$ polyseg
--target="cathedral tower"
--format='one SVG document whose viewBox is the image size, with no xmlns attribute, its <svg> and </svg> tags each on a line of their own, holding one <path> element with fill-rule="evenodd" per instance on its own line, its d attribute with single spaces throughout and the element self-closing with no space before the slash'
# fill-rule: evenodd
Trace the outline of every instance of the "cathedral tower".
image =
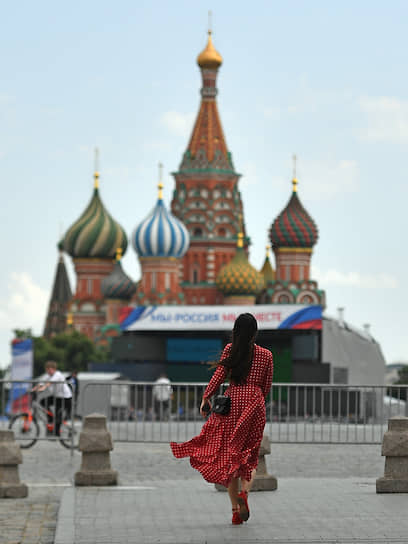
<svg viewBox="0 0 408 544">
<path fill-rule="evenodd" d="M 68 306 L 72 296 L 72 294 L 67 272 L 62 252 L 62 248 L 59 243 L 59 257 L 47 315 L 44 330 L 43 336 L 47 338 L 66 330 L 67 322 L 67 316 Z"/>
<path fill-rule="evenodd" d="M 258 303 L 299 304 L 319 304 L 325 307 L 325 292 L 319 289 L 317 282 L 310 278 L 310 268 L 313 249 L 318 239 L 318 230 L 314 221 L 302 204 L 299 197 L 297 189 L 298 182 L 295 169 L 292 181 L 292 193 L 286 206 L 273 222 L 270 228 L 269 235 L 276 261 L 275 280 L 271 276 L 265 279 L 265 288 L 258 298 Z"/>
<path fill-rule="evenodd" d="M 63 240 L 63 248 L 73 259 L 77 279 L 75 293 L 70 305 L 74 328 L 93 339 L 101 326 L 105 324 L 106 316 L 104 297 L 101 291 L 102 280 L 111 273 L 114 267 L 116 253 L 118 248 L 125 254 L 127 246 L 127 239 L 126 234 L 121 225 L 112 218 L 106 209 L 100 197 L 99 190 L 99 173 L 95 170 L 94 179 L 94 191 L 89 205 L 80 217 L 67 231 Z"/>
<path fill-rule="evenodd" d="M 142 271 L 142 278 L 138 285 L 135 300 L 137 304 L 146 305 L 169 304 L 184 304 L 184 297 L 180 285 L 180 273 L 181 259 L 185 254 L 189 245 L 189 234 L 184 224 L 170 213 L 163 202 L 163 185 L 161 179 L 161 164 L 160 167 L 160 181 L 158 185 L 158 199 L 156 205 L 150 213 L 135 229 L 132 235 L 132 244 L 139 257 Z"/>
<path fill-rule="evenodd" d="M 186 226 L 190 235 L 190 246 L 182 262 L 182 285 L 186 304 L 222 304 L 223 296 L 217 289 L 215 280 L 220 269 L 232 259 L 235 253 L 235 243 L 239 229 L 242 206 L 241 196 L 238 190 L 237 183 L 240 176 L 234 169 L 231 155 L 227 147 L 218 112 L 216 98 L 217 93 L 216 82 L 218 70 L 222 63 L 222 58 L 213 45 L 211 31 L 209 31 L 207 45 L 197 58 L 202 77 L 201 104 L 188 146 L 178 170 L 174 175 L 176 185 L 171 206 L 173 212 Z"/>
</svg>

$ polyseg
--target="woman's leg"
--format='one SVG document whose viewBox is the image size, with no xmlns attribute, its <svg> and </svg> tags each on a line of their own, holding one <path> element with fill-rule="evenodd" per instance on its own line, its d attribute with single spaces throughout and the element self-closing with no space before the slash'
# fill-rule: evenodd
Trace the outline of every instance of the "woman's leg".
<svg viewBox="0 0 408 544">
<path fill-rule="evenodd" d="M 233 509 L 238 507 L 238 486 L 239 478 L 232 478 L 232 479 L 228 486 L 228 492 L 229 496 L 232 506 Z"/>
<path fill-rule="evenodd" d="M 249 493 L 250 490 L 252 486 L 256 473 L 256 469 L 254 469 L 251 474 L 251 479 L 252 480 L 248 481 L 244 479 L 241 479 L 241 490 L 247 493 Z"/>
</svg>

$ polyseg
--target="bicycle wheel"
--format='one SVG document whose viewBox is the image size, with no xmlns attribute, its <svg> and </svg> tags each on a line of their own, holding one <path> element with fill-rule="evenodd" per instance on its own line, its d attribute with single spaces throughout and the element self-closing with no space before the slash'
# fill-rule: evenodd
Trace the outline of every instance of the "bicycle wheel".
<svg viewBox="0 0 408 544">
<path fill-rule="evenodd" d="M 74 418 L 74 421 L 64 422 L 61 424 L 60 435 L 59 439 L 62 445 L 67 448 L 71 449 L 73 441 L 73 445 L 74 449 L 78 449 L 80 432 L 82 423 L 80 419 Z"/>
<path fill-rule="evenodd" d="M 25 449 L 32 447 L 36 443 L 40 433 L 40 429 L 37 420 L 34 418 L 30 421 L 27 413 L 23 413 L 13 416 L 10 421 L 8 429 L 14 432 L 15 439 L 19 441 L 20 447 Z"/>
</svg>

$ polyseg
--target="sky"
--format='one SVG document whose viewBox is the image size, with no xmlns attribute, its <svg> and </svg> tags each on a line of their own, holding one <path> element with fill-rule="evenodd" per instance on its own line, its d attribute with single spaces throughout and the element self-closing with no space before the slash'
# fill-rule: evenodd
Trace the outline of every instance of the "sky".
<svg viewBox="0 0 408 544">
<path fill-rule="evenodd" d="M 268 228 L 291 196 L 292 154 L 296 153 L 299 198 L 319 227 L 319 239 L 312 256 L 312 276 L 327 293 L 327 315 L 336 316 L 338 307 L 344 307 L 345 321 L 358 328 L 369 322 L 372 336 L 380 343 L 387 363 L 408 360 L 408 336 L 405 329 L 408 294 L 404 286 L 408 270 L 406 242 L 407 218 L 408 73 L 406 67 L 408 2 L 367 0 L 335 2 L 319 1 L 224 1 L 212 6 L 205 1 L 94 1 L 62 3 L 25 1 L 3 3 L 0 25 L 0 130 L 1 244 L 3 248 L 0 271 L 0 367 L 9 365 L 12 329 L 31 327 L 37 336 L 42 333 L 58 257 L 56 242 L 85 209 L 92 195 L 95 146 L 100 150 L 100 193 L 107 209 L 129 234 L 157 202 L 158 162 L 164 163 L 164 201 L 169 205 L 175 184 L 170 172 L 177 171 L 199 107 L 201 79 L 195 59 L 206 43 L 209 8 L 212 12 L 213 41 L 224 60 L 218 75 L 218 105 L 225 136 L 237 171 L 243 174 L 239 184 L 243 199 L 247 233 L 251 237 L 250 262 L 259 269 L 263 264 Z M 137 281 L 140 277 L 138 259 L 130 246 L 122 262 L 127 273 Z M 73 289 L 76 281 L 69 256 L 65 257 Z"/>
</svg>

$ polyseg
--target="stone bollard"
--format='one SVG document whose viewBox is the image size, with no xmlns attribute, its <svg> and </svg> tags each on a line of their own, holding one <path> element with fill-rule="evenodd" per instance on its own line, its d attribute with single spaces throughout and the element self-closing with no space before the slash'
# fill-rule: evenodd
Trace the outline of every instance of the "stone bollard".
<svg viewBox="0 0 408 544">
<path fill-rule="evenodd" d="M 376 493 L 408 493 L 408 417 L 400 416 L 389 418 L 388 425 L 388 431 L 385 433 L 382 444 L 382 456 L 385 456 L 385 465 L 384 476 L 376 480 Z"/>
<path fill-rule="evenodd" d="M 80 471 L 75 473 L 75 486 L 98 486 L 117 485 L 118 473 L 111 468 L 110 457 L 110 452 L 113 448 L 113 444 L 111 434 L 107 431 L 106 416 L 99 414 L 90 414 L 92 415 L 86 416 L 79 442 L 79 449 L 82 453 L 82 461 Z"/>
<path fill-rule="evenodd" d="M 264 435 L 261 444 L 259 454 L 259 460 L 256 475 L 252 486 L 251 491 L 257 491 L 276 490 L 278 486 L 277 479 L 275 476 L 269 475 L 267 471 L 265 459 L 265 455 L 271 453 L 271 449 L 269 437 L 266 435 Z"/>
<path fill-rule="evenodd" d="M 22 464 L 22 454 L 19 446 L 15 441 L 13 432 L 8 430 L 0 430 L 0 498 L 23 498 L 28 496 L 28 489 L 26 485 L 20 482 L 18 471 L 18 464 Z"/>
<path fill-rule="evenodd" d="M 265 491 L 269 490 L 272 491 L 277 489 L 278 485 L 276 477 L 268 474 L 266 466 L 265 457 L 266 454 L 270 454 L 271 450 L 269 437 L 264 434 L 261 444 L 259 452 L 257 472 L 254 480 L 252 486 L 251 491 Z M 226 491 L 227 487 L 217 484 L 214 485 L 218 491 Z"/>
</svg>

